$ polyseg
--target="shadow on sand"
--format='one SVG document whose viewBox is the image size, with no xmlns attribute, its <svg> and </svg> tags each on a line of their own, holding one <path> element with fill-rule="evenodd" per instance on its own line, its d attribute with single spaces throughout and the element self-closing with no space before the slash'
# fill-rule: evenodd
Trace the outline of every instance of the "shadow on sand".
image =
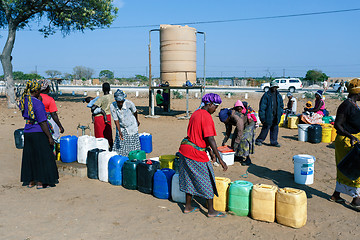
<svg viewBox="0 0 360 240">
<path fill-rule="evenodd" d="M 162 108 L 158 107 L 155 107 L 155 115 L 166 116 L 177 116 L 186 114 L 186 111 L 170 110 L 170 112 L 165 112 Z M 149 107 L 147 106 L 136 106 L 137 110 L 138 110 L 138 114 L 145 115 L 149 115 Z M 189 113 L 189 116 L 191 116 L 191 113 Z"/>
<path fill-rule="evenodd" d="M 326 199 L 328 199 L 331 197 L 328 194 L 320 191 L 307 185 L 298 184 L 294 182 L 294 176 L 292 173 L 282 170 L 272 170 L 266 167 L 261 166 L 254 164 L 253 164 L 248 167 L 248 172 L 260 178 L 266 179 L 270 180 L 280 188 L 287 187 L 289 187 L 304 190 L 306 193 L 308 198 L 312 198 L 313 195 Z"/>
</svg>

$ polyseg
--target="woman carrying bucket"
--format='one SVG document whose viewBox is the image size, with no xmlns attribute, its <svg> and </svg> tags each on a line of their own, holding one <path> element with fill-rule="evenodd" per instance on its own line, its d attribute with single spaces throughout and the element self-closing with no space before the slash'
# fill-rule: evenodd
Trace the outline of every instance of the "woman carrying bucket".
<svg viewBox="0 0 360 240">
<path fill-rule="evenodd" d="M 243 166 L 251 164 L 251 160 L 249 155 L 254 153 L 254 146 L 255 140 L 254 136 L 255 124 L 254 118 L 256 120 L 255 116 L 251 113 L 250 106 L 247 108 L 248 105 L 238 100 L 235 104 L 233 109 L 222 109 L 219 114 L 220 121 L 224 123 L 226 127 L 226 133 L 222 145 L 224 146 L 228 140 L 231 134 L 232 126 L 236 126 L 231 143 L 231 148 L 233 148 L 235 152 L 235 160 L 238 160 Z"/>
<path fill-rule="evenodd" d="M 347 99 L 341 103 L 338 108 L 334 127 L 337 131 L 337 136 L 335 140 L 335 156 L 337 165 L 347 154 L 352 148 L 356 142 L 360 143 L 360 106 L 355 102 L 360 101 L 360 78 L 352 79 L 348 86 L 348 90 L 349 94 Z M 353 199 L 349 206 L 357 210 L 360 210 L 360 177 L 355 180 L 351 180 L 345 176 L 337 169 L 337 180 L 335 190 L 333 194 L 329 200 L 339 203 L 343 203 L 346 201 L 340 197 L 340 193 L 344 193 L 350 195 Z M 354 169 L 353 171 L 359 171 Z"/>
<path fill-rule="evenodd" d="M 179 162 L 179 180 L 180 190 L 186 193 L 186 203 L 184 213 L 186 214 L 199 211 L 199 208 L 191 205 L 192 196 L 195 195 L 206 199 L 208 207 L 208 217 L 225 217 L 227 214 L 214 210 L 213 203 L 214 194 L 218 195 L 215 182 L 215 177 L 212 165 L 205 151 L 209 146 L 220 162 L 225 172 L 227 170 L 227 166 L 220 156 L 214 137 L 216 134 L 214 122 L 211 116 L 222 102 L 220 96 L 212 93 L 209 93 L 203 96 L 201 108 L 195 111 L 190 118 L 187 131 L 187 137 L 182 140 L 179 150 L 180 155 Z"/>
</svg>

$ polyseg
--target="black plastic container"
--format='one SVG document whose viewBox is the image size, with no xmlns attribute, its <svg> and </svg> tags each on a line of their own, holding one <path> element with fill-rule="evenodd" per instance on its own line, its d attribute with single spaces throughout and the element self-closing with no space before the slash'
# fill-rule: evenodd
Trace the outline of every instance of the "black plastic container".
<svg viewBox="0 0 360 240">
<path fill-rule="evenodd" d="M 313 124 L 307 128 L 308 136 L 308 142 L 313 143 L 320 143 L 322 139 L 322 129 L 321 125 L 315 124 Z"/>
<path fill-rule="evenodd" d="M 135 160 L 129 160 L 124 163 L 122 171 L 123 171 L 123 184 L 122 184 L 124 188 L 132 190 L 136 190 L 137 188 L 137 165 L 142 161 L 137 160 L 133 159 Z"/>
<path fill-rule="evenodd" d="M 354 146 L 346 156 L 341 160 L 337 166 L 341 173 L 342 173 L 348 178 L 354 181 L 360 177 L 360 144 L 358 143 L 354 145 Z"/>
<path fill-rule="evenodd" d="M 22 129 L 18 129 L 14 131 L 14 135 L 15 145 L 17 149 L 23 149 L 24 147 L 24 128 L 20 128 Z"/>
<path fill-rule="evenodd" d="M 137 183 L 138 187 L 137 187 L 139 191 L 147 194 L 151 194 L 153 189 L 153 177 L 155 173 L 159 168 L 160 170 L 160 163 L 156 161 L 145 160 L 145 161 L 140 162 L 137 166 Z M 147 164 L 150 163 L 152 164 Z"/>
<path fill-rule="evenodd" d="M 106 150 L 96 148 L 95 149 L 89 150 L 87 154 L 86 164 L 87 166 L 87 174 L 88 178 L 93 179 L 98 179 L 98 159 L 99 153 L 104 151 Z"/>
</svg>

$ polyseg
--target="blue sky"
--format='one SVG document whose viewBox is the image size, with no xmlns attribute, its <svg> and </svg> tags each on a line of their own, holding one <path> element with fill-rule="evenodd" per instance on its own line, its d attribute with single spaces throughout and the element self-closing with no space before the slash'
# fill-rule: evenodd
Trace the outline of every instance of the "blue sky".
<svg viewBox="0 0 360 240">
<path fill-rule="evenodd" d="M 206 52 L 206 75 L 227 77 L 236 76 L 241 77 L 245 76 L 260 77 L 268 75 L 282 76 L 284 71 L 286 76 L 303 77 L 309 69 L 319 69 L 331 77 L 360 77 L 360 33 L 359 29 L 360 19 L 360 11 L 348 12 L 298 17 L 205 24 L 191 24 L 190 26 L 207 33 Z M 96 71 L 93 77 L 97 77 L 100 71 L 106 69 L 114 71 L 116 77 L 130 77 L 136 74 L 147 75 L 149 30 L 159 27 L 117 28 L 73 33 L 65 37 L 58 33 L 45 39 L 37 30 L 38 26 L 32 26 L 33 31 L 25 30 L 17 32 L 13 55 L 13 70 L 28 73 L 35 71 L 44 76 L 46 70 L 57 70 L 63 73 L 71 73 L 75 66 L 83 66 L 92 68 Z M 356 0 L 341 1 L 337 0 L 304 0 L 300 1 L 280 0 L 226 0 L 222 1 L 186 0 L 115 0 L 115 5 L 119 7 L 118 16 L 111 27 L 164 24 L 264 17 L 360 8 L 360 1 Z M 159 42 L 158 33 L 152 33 L 153 61 L 153 76 L 159 76 Z M 203 45 L 202 36 L 198 36 L 198 77 L 203 77 Z M 2 50 L 6 36 L 6 31 L 1 31 L 0 46 Z"/>
</svg>

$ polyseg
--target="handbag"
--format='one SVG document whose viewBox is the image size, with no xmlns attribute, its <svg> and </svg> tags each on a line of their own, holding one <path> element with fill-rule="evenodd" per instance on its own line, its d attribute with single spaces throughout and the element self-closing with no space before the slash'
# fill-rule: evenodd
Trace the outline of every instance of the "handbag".
<svg viewBox="0 0 360 240">
<path fill-rule="evenodd" d="M 354 181 L 360 177 L 360 144 L 356 143 L 354 146 L 345 157 L 341 160 L 337 166 L 340 172 L 348 178 Z"/>
</svg>

